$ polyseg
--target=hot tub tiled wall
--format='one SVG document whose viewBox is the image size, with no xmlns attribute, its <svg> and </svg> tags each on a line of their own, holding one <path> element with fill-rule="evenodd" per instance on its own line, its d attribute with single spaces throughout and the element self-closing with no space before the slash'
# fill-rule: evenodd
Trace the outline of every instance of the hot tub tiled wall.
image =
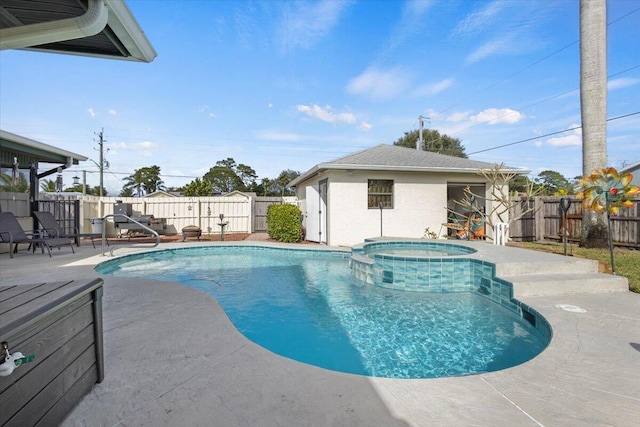
<svg viewBox="0 0 640 427">
<path fill-rule="evenodd" d="M 351 260 L 351 266 L 352 274 L 358 279 L 368 284 L 392 289 L 425 292 L 472 292 L 490 300 L 513 312 L 528 322 L 547 338 L 551 338 L 551 328 L 545 319 L 532 308 L 513 298 L 513 287 L 511 282 L 495 277 L 495 265 L 489 262 L 466 258 L 433 258 L 405 257 L 382 255 L 374 255 L 372 259 L 366 256 L 353 254 Z"/>
<path fill-rule="evenodd" d="M 429 292 L 467 292 L 472 290 L 474 284 L 479 284 L 481 278 L 492 280 L 494 269 L 493 264 L 477 260 L 464 258 L 436 258 L 406 257 L 375 254 L 372 258 L 353 254 L 351 261 L 351 268 L 354 276 L 365 283 L 393 289 Z"/>
</svg>

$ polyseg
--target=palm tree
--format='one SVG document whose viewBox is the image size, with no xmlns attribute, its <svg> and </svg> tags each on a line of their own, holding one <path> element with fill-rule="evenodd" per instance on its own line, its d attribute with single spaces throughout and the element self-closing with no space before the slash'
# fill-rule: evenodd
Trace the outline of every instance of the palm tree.
<svg viewBox="0 0 640 427">
<path fill-rule="evenodd" d="M 607 167 L 606 124 L 607 101 L 606 26 L 606 0 L 580 0 L 580 84 L 582 131 L 583 175 L 588 176 L 596 169 Z M 607 247 L 607 224 L 604 217 L 596 212 L 590 212 L 585 209 L 583 213 L 581 241 L 581 246 L 588 247 Z"/>
<path fill-rule="evenodd" d="M 29 183 L 22 174 L 18 174 L 18 182 L 14 184 L 13 178 L 10 174 L 2 173 L 0 175 L 0 191 L 8 192 L 23 193 L 29 193 Z"/>
<path fill-rule="evenodd" d="M 145 167 L 135 170 L 133 174 L 124 179 L 125 183 L 122 190 L 130 190 L 138 196 L 142 196 L 142 195 L 165 189 L 164 183 L 160 177 L 160 167 L 155 165 L 149 167 Z"/>
<path fill-rule="evenodd" d="M 57 190 L 56 185 L 56 181 L 55 181 L 51 179 L 47 179 L 42 181 L 41 180 L 40 187 L 43 192 L 56 192 Z"/>
<path fill-rule="evenodd" d="M 123 187 L 123 191 L 129 191 L 139 197 L 144 194 L 145 183 L 143 174 L 142 174 L 141 170 L 135 170 L 133 174 L 125 178 L 124 179 L 125 183 Z"/>
</svg>

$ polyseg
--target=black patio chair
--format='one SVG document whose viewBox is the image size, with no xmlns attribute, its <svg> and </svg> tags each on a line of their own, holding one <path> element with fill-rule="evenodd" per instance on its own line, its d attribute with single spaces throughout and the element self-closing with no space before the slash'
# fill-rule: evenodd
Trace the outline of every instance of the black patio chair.
<svg viewBox="0 0 640 427">
<path fill-rule="evenodd" d="M 35 253 L 36 245 L 40 245 L 43 254 L 45 247 L 51 258 L 50 246 L 56 246 L 59 248 L 67 245 L 71 247 L 73 253 L 75 253 L 71 240 L 58 237 L 47 237 L 40 235 L 29 234 L 25 233 L 14 214 L 10 212 L 0 212 L 0 242 L 9 244 L 10 257 L 13 258 L 13 254 L 17 252 L 19 243 L 29 244 Z M 15 244 L 13 250 L 10 248 Z"/>
<path fill-rule="evenodd" d="M 47 211 L 34 211 L 33 214 L 41 226 L 43 231 L 50 237 L 70 238 L 76 241 L 77 246 L 80 246 L 80 238 L 86 237 L 90 238 L 93 248 L 95 249 L 94 239 L 98 238 L 101 239 L 102 235 L 98 233 L 80 233 L 78 229 L 74 226 L 73 233 L 67 233 L 64 228 L 59 223 L 56 219 L 53 214 Z M 108 240 L 105 239 L 108 245 L 109 245 Z"/>
</svg>

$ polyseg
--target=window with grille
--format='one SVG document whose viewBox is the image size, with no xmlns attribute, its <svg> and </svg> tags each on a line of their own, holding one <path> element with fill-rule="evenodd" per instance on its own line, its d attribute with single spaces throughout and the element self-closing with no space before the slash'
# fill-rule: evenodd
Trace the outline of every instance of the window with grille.
<svg viewBox="0 0 640 427">
<path fill-rule="evenodd" d="M 372 179 L 368 181 L 368 209 L 379 209 L 382 202 L 382 208 L 389 209 L 393 208 L 393 180 L 382 180 Z"/>
</svg>

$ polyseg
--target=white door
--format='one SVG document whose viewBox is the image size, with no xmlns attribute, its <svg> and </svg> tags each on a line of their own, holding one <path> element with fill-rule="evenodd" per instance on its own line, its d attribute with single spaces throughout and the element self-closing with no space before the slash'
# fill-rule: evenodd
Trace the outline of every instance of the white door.
<svg viewBox="0 0 640 427">
<path fill-rule="evenodd" d="M 328 236 L 327 229 L 327 180 L 324 180 L 319 183 L 319 216 L 320 242 L 326 244 Z"/>
<path fill-rule="evenodd" d="M 321 234 L 320 225 L 320 201 L 319 186 L 306 186 L 306 211 L 305 215 L 306 229 L 306 240 L 317 242 L 319 243 Z"/>
</svg>

